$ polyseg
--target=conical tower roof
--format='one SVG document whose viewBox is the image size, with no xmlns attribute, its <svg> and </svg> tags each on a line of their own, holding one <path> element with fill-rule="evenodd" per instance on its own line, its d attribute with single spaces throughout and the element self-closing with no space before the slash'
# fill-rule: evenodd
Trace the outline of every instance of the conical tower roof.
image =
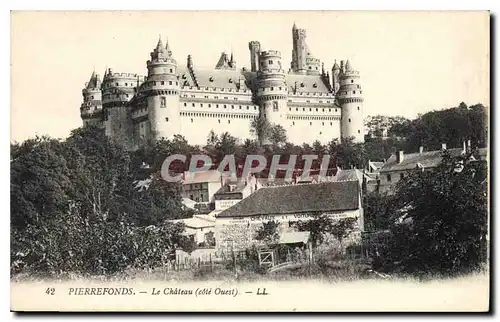
<svg viewBox="0 0 500 322">
<path fill-rule="evenodd" d="M 334 61 L 333 70 L 339 70 L 340 68 L 336 60 Z"/>
<path fill-rule="evenodd" d="M 345 66 L 345 71 L 350 71 L 352 70 L 349 60 L 347 60 Z"/>
</svg>

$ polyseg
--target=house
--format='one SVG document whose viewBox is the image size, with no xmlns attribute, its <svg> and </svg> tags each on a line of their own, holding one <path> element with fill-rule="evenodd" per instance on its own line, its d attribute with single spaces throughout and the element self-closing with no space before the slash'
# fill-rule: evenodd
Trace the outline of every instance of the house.
<svg viewBox="0 0 500 322">
<path fill-rule="evenodd" d="M 295 231 L 294 223 L 298 221 L 306 221 L 325 214 L 335 219 L 350 217 L 358 218 L 356 232 L 351 235 L 353 241 L 357 241 L 360 237 L 360 233 L 363 229 L 363 211 L 361 201 L 361 189 L 358 181 L 341 181 L 337 182 L 327 182 L 308 184 L 301 184 L 270 186 L 263 187 L 233 206 L 220 212 L 216 217 L 215 226 L 216 252 L 221 253 L 244 250 L 259 242 L 255 238 L 256 232 L 265 222 L 274 221 L 279 223 L 278 231 L 281 234 Z"/>
<path fill-rule="evenodd" d="M 184 172 L 182 184 L 182 197 L 190 199 L 196 202 L 209 203 L 214 201 L 213 196 L 222 185 L 223 181 L 222 175 L 219 171 L 215 170 L 208 170 L 210 171 Z"/>
<path fill-rule="evenodd" d="M 215 218 L 205 215 L 195 215 L 190 218 L 179 219 L 175 220 L 169 220 L 169 222 L 176 223 L 183 223 L 185 226 L 185 230 L 184 234 L 190 237 L 195 241 L 196 245 L 202 244 L 210 246 L 209 244 L 214 242 L 211 241 L 214 233 L 215 223 Z"/>
<path fill-rule="evenodd" d="M 392 155 L 382 167 L 379 172 L 380 172 L 377 185 L 380 192 L 390 192 L 392 187 L 400 180 L 410 173 L 416 170 L 421 171 L 427 171 L 432 170 L 440 164 L 442 160 L 444 150 L 448 151 L 452 157 L 457 157 L 464 154 L 468 151 L 470 151 L 470 140 L 468 145 L 464 144 L 463 148 L 459 148 L 447 149 L 446 144 L 442 144 L 442 149 L 433 151 L 424 151 L 422 146 L 419 148 L 419 152 L 415 153 L 406 154 L 402 151 Z M 473 156 L 470 158 L 475 160 Z"/>
<path fill-rule="evenodd" d="M 213 211 L 219 212 L 230 207 L 234 205 L 262 187 L 262 186 L 253 175 L 246 179 L 235 179 L 237 180 L 230 179 L 226 180 L 225 184 L 214 194 L 215 210 Z"/>
</svg>

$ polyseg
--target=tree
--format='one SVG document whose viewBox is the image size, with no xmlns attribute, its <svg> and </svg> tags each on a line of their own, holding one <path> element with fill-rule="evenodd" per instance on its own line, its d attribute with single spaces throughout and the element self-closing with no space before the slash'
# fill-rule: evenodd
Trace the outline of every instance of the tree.
<svg viewBox="0 0 500 322">
<path fill-rule="evenodd" d="M 357 222 L 358 218 L 352 217 L 342 218 L 336 221 L 331 223 L 328 228 L 328 232 L 338 240 L 341 249 L 343 253 L 343 243 L 344 239 L 350 235 L 353 231 Z"/>
<path fill-rule="evenodd" d="M 269 121 L 264 117 L 261 115 L 257 116 L 259 117 L 253 119 L 250 124 L 250 132 L 258 141 L 260 145 L 264 145 L 266 140 L 269 136 L 271 132 L 271 125 Z"/>
<path fill-rule="evenodd" d="M 276 124 L 272 124 L 270 129 L 269 138 L 270 142 L 275 146 L 278 146 L 286 144 L 287 140 L 287 134 L 285 129 L 282 125 Z"/>
<path fill-rule="evenodd" d="M 279 226 L 279 222 L 273 221 L 267 221 L 269 222 L 264 222 L 260 228 L 256 231 L 256 234 L 255 239 L 261 241 L 265 242 L 267 244 L 275 244 L 278 242 L 279 238 L 279 234 L 278 230 Z"/>
<path fill-rule="evenodd" d="M 306 231 L 310 232 L 310 236 L 313 247 L 315 247 L 322 243 L 324 239 L 324 233 L 328 231 L 332 224 L 332 219 L 328 216 L 324 214 L 317 216 L 313 219 L 305 221 L 299 221 L 294 224 L 299 231 Z"/>
<path fill-rule="evenodd" d="M 485 258 L 488 213 L 487 204 L 486 165 L 482 162 L 469 162 L 469 155 L 452 158 L 445 150 L 442 162 L 434 171 L 416 172 L 399 182 L 394 198 L 398 211 L 391 217 L 391 235 L 385 254 L 384 265 L 386 269 L 399 270 L 410 273 L 435 273 L 450 275 L 469 272 L 479 269 Z"/>
</svg>

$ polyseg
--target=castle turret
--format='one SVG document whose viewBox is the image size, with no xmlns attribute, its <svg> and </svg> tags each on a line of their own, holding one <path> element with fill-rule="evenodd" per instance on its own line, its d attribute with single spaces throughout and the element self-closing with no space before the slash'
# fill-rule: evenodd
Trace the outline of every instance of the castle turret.
<svg viewBox="0 0 500 322">
<path fill-rule="evenodd" d="M 251 41 L 250 43 L 249 41 L 249 46 L 251 62 L 251 72 L 257 72 L 259 69 L 259 61 L 260 47 L 260 43 L 257 41 Z"/>
<path fill-rule="evenodd" d="M 85 83 L 85 87 L 82 91 L 83 99 L 80 109 L 80 114 L 83 121 L 84 126 L 91 125 L 101 127 L 103 123 L 101 84 L 100 77 L 94 71 L 91 76 L 89 82 Z"/>
<path fill-rule="evenodd" d="M 340 66 L 338 65 L 336 59 L 332 68 L 332 86 L 334 94 L 335 92 L 336 94 L 340 87 Z"/>
<path fill-rule="evenodd" d="M 150 131 L 149 137 L 156 139 L 163 138 L 170 138 L 176 134 L 180 134 L 180 113 L 179 109 L 180 89 L 178 79 L 176 75 L 177 71 L 177 62 L 173 57 L 168 42 L 164 48 L 161 38 L 160 38 L 156 47 L 150 55 L 151 59 L 147 61 L 148 75 L 144 85 L 142 87 L 142 92 L 147 97 L 148 115 Z"/>
<path fill-rule="evenodd" d="M 256 94 L 255 96 L 256 102 L 259 106 L 261 115 L 265 117 L 270 123 L 281 124 L 285 121 L 286 110 L 287 106 L 287 86 L 285 78 L 285 74 L 281 62 L 281 55 L 280 51 L 271 50 L 267 51 L 261 52 L 259 59 L 259 63 L 260 69 L 258 73 L 256 87 Z"/>
<path fill-rule="evenodd" d="M 293 73 L 300 74 L 306 74 L 307 72 L 306 60 L 307 52 L 307 46 L 305 42 L 306 34 L 306 29 L 297 29 L 295 22 L 292 29 L 293 48 L 292 46 L 292 56 L 291 69 Z"/>
<path fill-rule="evenodd" d="M 129 73 L 116 73 L 110 68 L 105 71 L 105 73 L 101 87 L 102 89 L 102 99 L 104 123 L 106 135 L 117 139 L 123 142 L 130 140 L 131 120 L 129 116 L 129 108 L 128 103 L 132 98 L 136 92 L 137 80 L 138 75 Z"/>
<path fill-rule="evenodd" d="M 342 138 L 354 137 L 354 142 L 364 142 L 363 119 L 363 105 L 362 90 L 360 84 L 359 72 L 354 70 L 351 66 L 349 61 L 347 61 L 344 67 L 344 71 L 339 74 L 340 87 L 336 95 L 338 101 L 342 108 L 341 123 L 341 134 Z M 343 65 L 343 61 L 341 61 L 341 69 Z"/>
</svg>

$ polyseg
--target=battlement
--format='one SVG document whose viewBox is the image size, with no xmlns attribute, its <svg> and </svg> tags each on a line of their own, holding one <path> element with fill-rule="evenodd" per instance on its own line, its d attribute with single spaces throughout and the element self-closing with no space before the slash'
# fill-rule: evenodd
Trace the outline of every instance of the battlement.
<svg viewBox="0 0 500 322">
<path fill-rule="evenodd" d="M 281 52 L 276 50 L 266 50 L 268 51 L 263 51 L 260 53 L 260 57 L 267 57 L 271 56 L 276 57 L 280 57 L 281 59 Z"/>
<path fill-rule="evenodd" d="M 140 74 L 129 73 L 125 73 L 111 72 L 113 73 L 109 73 L 105 74 L 104 79 L 121 78 L 132 78 L 137 79 L 138 77 L 144 79 L 145 79 L 144 76 L 138 75 Z"/>
</svg>

